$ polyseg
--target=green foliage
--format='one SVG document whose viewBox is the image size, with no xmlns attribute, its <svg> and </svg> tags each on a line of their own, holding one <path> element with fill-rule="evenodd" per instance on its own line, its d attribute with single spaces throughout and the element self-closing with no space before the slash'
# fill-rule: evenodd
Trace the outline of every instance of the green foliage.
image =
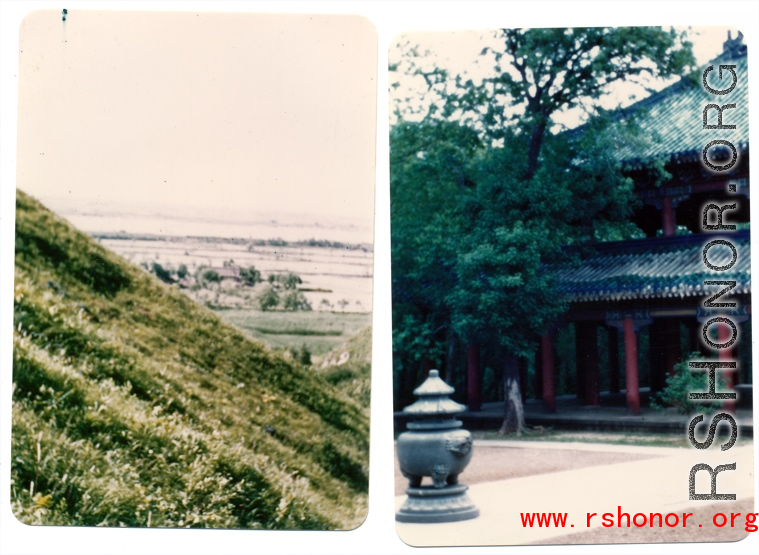
<svg viewBox="0 0 759 555">
<path fill-rule="evenodd" d="M 429 107 L 426 117 L 459 122 L 479 132 L 488 142 L 502 140 L 513 126 L 521 127 L 532 141 L 534 130 L 542 136 L 546 124 L 554 113 L 580 107 L 593 114 L 600 99 L 612 93 L 611 85 L 623 81 L 647 86 L 650 77 L 667 77 L 686 74 L 695 64 L 691 44 L 685 40 L 683 33 L 658 27 L 599 27 L 595 28 L 559 28 L 501 29 L 493 33 L 494 45 L 483 49 L 478 61 L 482 73 L 490 76 L 475 81 L 465 74 L 451 75 L 439 68 L 425 68 L 424 54 L 417 48 L 406 49 L 404 58 L 395 70 L 411 75 L 424 74 L 428 90 L 419 92 Z M 414 112 L 419 99 L 397 99 L 396 111 L 403 117 Z"/>
<path fill-rule="evenodd" d="M 260 271 L 256 270 L 254 266 L 251 266 L 247 268 L 240 268 L 240 276 L 242 281 L 245 285 L 254 286 L 258 283 L 263 281 Z"/>
<path fill-rule="evenodd" d="M 211 268 L 201 266 L 196 273 L 196 278 L 198 283 L 203 287 L 208 287 L 215 282 L 217 284 L 221 282 L 221 277 L 218 272 Z"/>
<path fill-rule="evenodd" d="M 639 231 L 625 223 L 635 203 L 631 180 L 625 178 L 616 155 L 620 146 L 641 138 L 634 117 L 621 124 L 596 106 L 611 84 L 621 80 L 638 81 L 647 76 L 669 76 L 686 71 L 693 61 L 690 47 L 675 30 L 640 28 L 506 29 L 495 33 L 499 47 L 485 47 L 479 62 L 491 68 L 490 76 L 476 82 L 465 75 L 450 75 L 440 68 L 424 68 L 424 54 L 411 47 L 391 70 L 424 76 L 427 87 L 415 98 L 397 100 L 397 122 L 390 131 L 391 228 L 392 234 L 394 370 L 397 384 L 403 374 L 412 377 L 423 361 L 438 364 L 452 359 L 457 343 L 490 346 L 489 351 L 523 355 L 534 353 L 538 338 L 566 307 L 546 266 L 568 256 L 563 248 L 609 238 L 634 236 Z M 580 106 L 593 116 L 580 132 L 553 134 L 551 117 Z M 421 121 L 413 123 L 403 118 L 416 119 L 419 105 L 429 107 Z"/>
<path fill-rule="evenodd" d="M 370 403 L 371 380 L 372 328 L 367 327 L 353 337 L 345 344 L 335 349 L 324 358 L 320 371 L 325 380 L 344 392 L 349 397 L 356 400 L 368 411 Z"/>
<path fill-rule="evenodd" d="M 289 311 L 311 311 L 312 307 L 310 303 L 302 292 L 290 289 L 284 297 L 283 304 L 284 310 Z"/>
<path fill-rule="evenodd" d="M 177 270 L 177 276 L 179 279 L 183 279 L 187 277 L 189 274 L 188 268 L 184 263 L 180 264 Z"/>
<path fill-rule="evenodd" d="M 261 310 L 265 312 L 271 310 L 275 308 L 279 305 L 280 300 L 279 296 L 276 291 L 272 288 L 268 288 L 259 298 L 259 306 Z"/>
<path fill-rule="evenodd" d="M 689 360 L 700 360 L 704 357 L 699 352 L 694 352 L 685 360 L 681 361 L 675 365 L 673 373 L 667 377 L 665 389 L 651 398 L 651 407 L 657 410 L 664 410 L 668 407 L 673 407 L 681 414 L 690 414 L 696 410 L 707 411 L 719 410 L 721 402 L 706 403 L 702 401 L 688 399 L 690 393 L 709 392 L 708 381 L 708 372 L 704 370 L 691 370 L 688 365 Z M 724 391 L 727 383 L 723 374 L 718 372 L 719 378 L 714 391 Z"/>
<path fill-rule="evenodd" d="M 153 262 L 151 266 L 151 272 L 159 279 L 163 282 L 169 284 L 175 283 L 170 271 L 164 268 L 163 266 L 156 262 Z"/>
<path fill-rule="evenodd" d="M 298 275 L 291 272 L 284 274 L 270 274 L 267 281 L 274 287 L 281 287 L 287 290 L 296 290 L 298 285 L 302 284 L 302 279 Z"/>
<path fill-rule="evenodd" d="M 402 122 L 391 128 L 390 138 L 391 233 L 394 364 L 396 373 L 415 366 L 425 357 L 436 360 L 444 350 L 442 333 L 450 323 L 450 309 L 444 299 L 458 284 L 454 266 L 472 196 L 471 162 L 481 145 L 477 132 L 450 122 L 431 121 L 419 123 Z"/>
<path fill-rule="evenodd" d="M 37 203 L 31 198 L 22 193 L 17 193 L 16 202 L 16 226 L 15 249 L 17 259 L 28 267 L 41 266 L 52 266 L 58 268 L 61 279 L 56 283 L 60 284 L 60 292 L 64 293 L 69 283 L 82 283 L 91 288 L 96 293 L 111 297 L 130 286 L 132 277 L 122 268 L 119 257 L 101 247 L 90 245 L 87 237 L 71 233 L 68 224 L 63 220 L 50 212 L 36 213 Z"/>
<path fill-rule="evenodd" d="M 618 165 L 613 159 L 613 149 L 599 122 L 594 138 L 595 164 L 577 164 L 578 157 L 591 139 L 551 136 L 544 142 L 545 161 L 530 180 L 523 179 L 527 147 L 520 135 L 508 134 L 503 148 L 484 149 L 469 130 L 440 123 L 401 124 L 391 136 L 392 253 L 393 259 L 394 336 L 397 349 L 417 361 L 424 357 L 439 360 L 448 338 L 443 332 L 449 325 L 461 341 L 480 343 L 495 342 L 518 354 L 529 354 L 546 325 L 565 308 L 549 273 L 544 271 L 544 263 L 561 259 L 563 245 L 594 241 L 599 229 L 608 236 L 619 222 L 624 222 L 634 204 L 631 183 L 618 173 Z M 455 150 L 460 136 L 469 139 L 467 150 Z"/>
<path fill-rule="evenodd" d="M 312 364 L 311 353 L 304 342 L 299 349 L 293 350 L 293 357 L 301 364 L 305 366 L 309 366 Z"/>
<path fill-rule="evenodd" d="M 296 287 L 303 282 L 300 277 L 293 273 L 285 274 L 273 274 L 268 277 L 269 286 L 258 298 L 258 302 L 259 306 L 262 311 L 270 311 L 279 308 L 283 310 L 291 312 L 300 311 L 312 311 L 312 305 L 305 296 L 303 292 L 299 291 Z"/>
<path fill-rule="evenodd" d="M 352 528 L 362 521 L 366 510 L 368 459 L 368 417 L 364 408 L 333 387 L 321 375 L 272 352 L 185 297 L 118 259 L 19 192 L 17 214 L 19 242 L 25 245 L 53 245 L 46 251 L 26 247 L 17 253 L 14 314 L 13 387 L 13 424 L 11 468 L 11 508 L 19 519 L 28 524 L 289 529 Z M 115 277 L 92 277 L 78 268 L 96 255 L 114 267 Z"/>
</svg>

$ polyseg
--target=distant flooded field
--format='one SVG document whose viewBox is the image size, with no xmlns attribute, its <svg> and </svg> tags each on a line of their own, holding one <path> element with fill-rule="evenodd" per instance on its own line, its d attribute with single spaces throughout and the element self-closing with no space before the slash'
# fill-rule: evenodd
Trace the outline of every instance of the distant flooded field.
<svg viewBox="0 0 759 555">
<path fill-rule="evenodd" d="M 203 268 L 256 268 L 265 282 L 269 275 L 293 272 L 303 280 L 298 287 L 315 311 L 369 313 L 372 309 L 373 247 L 373 222 L 354 218 L 300 214 L 245 213 L 232 207 L 226 211 L 178 209 L 168 206 L 158 206 L 146 211 L 129 206 L 99 205 L 83 206 L 62 200 L 51 207 L 78 228 L 96 238 L 102 245 L 135 264 L 151 269 L 154 262 L 174 274 L 182 265 L 191 277 Z M 218 286 L 187 292 L 197 300 L 214 308 L 236 309 L 257 308 L 257 296 L 266 284 L 248 287 L 224 278 Z"/>
<path fill-rule="evenodd" d="M 100 203 L 85 205 L 64 197 L 54 197 L 45 202 L 51 209 L 68 220 L 79 229 L 89 233 L 123 233 L 184 237 L 205 237 L 254 239 L 265 240 L 277 238 L 290 242 L 314 239 L 351 244 L 373 244 L 373 221 L 367 218 L 290 213 L 253 213 L 235 207 L 234 201 L 230 201 L 230 207 L 224 210 L 212 208 L 192 208 L 161 205 L 149 207 Z"/>
<path fill-rule="evenodd" d="M 232 240 L 191 237 L 156 237 L 149 240 L 128 237 L 116 238 L 94 234 L 101 244 L 135 264 L 142 265 L 156 262 L 167 268 L 175 269 L 184 264 L 191 275 L 203 267 L 222 267 L 226 264 L 245 268 L 253 266 L 265 276 L 270 274 L 292 272 L 300 276 L 303 282 L 299 287 L 311 304 L 314 310 L 337 310 L 347 312 L 370 312 L 372 308 L 373 253 L 368 245 L 361 247 L 352 246 L 340 248 L 293 245 L 262 245 L 242 240 Z"/>
</svg>

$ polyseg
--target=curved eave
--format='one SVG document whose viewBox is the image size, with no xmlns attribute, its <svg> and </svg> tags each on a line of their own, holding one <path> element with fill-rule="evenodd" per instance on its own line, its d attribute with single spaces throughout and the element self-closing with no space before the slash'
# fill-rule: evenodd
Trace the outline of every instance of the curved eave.
<svg viewBox="0 0 759 555">
<path fill-rule="evenodd" d="M 649 166 L 660 156 L 665 155 L 669 157 L 669 163 L 676 165 L 701 163 L 702 159 L 703 151 L 694 149 L 671 153 L 668 152 L 664 149 L 652 149 L 644 155 L 646 156 L 627 159 L 622 161 L 626 168 L 630 170 L 639 170 Z M 741 141 L 734 144 L 740 158 L 749 154 L 749 141 Z M 706 146 L 706 141 L 703 146 Z"/>
<path fill-rule="evenodd" d="M 590 292 L 576 293 L 566 293 L 566 299 L 571 303 L 637 300 L 648 299 L 664 299 L 673 298 L 682 299 L 690 297 L 697 297 L 702 298 L 708 294 L 712 295 L 716 292 L 714 286 L 707 291 L 701 284 L 696 286 L 686 285 L 656 288 L 651 285 L 643 289 L 628 290 L 624 289 L 602 289 Z M 737 286 L 731 290 L 731 294 L 749 295 L 751 291 L 751 285 L 750 281 L 742 285 Z"/>
</svg>

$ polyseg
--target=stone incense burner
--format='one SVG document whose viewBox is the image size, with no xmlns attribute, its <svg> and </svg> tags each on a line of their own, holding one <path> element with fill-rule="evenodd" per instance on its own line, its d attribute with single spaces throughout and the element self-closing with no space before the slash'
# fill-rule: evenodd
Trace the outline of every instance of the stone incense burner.
<svg viewBox="0 0 759 555">
<path fill-rule="evenodd" d="M 406 491 L 408 498 L 396 514 L 396 520 L 403 522 L 449 522 L 475 518 L 480 512 L 471 502 L 466 494 L 467 486 L 458 483 L 458 477 L 472 458 L 472 438 L 470 432 L 462 428 L 462 422 L 453 417 L 463 411 L 465 407 L 448 398 L 455 390 L 441 379 L 437 370 L 431 370 L 428 379 L 413 392 L 420 399 L 403 411 L 416 419 L 407 424 L 408 431 L 401 434 L 397 441 L 397 453 L 402 474 L 410 481 Z M 431 477 L 432 485 L 422 486 L 423 477 Z"/>
</svg>

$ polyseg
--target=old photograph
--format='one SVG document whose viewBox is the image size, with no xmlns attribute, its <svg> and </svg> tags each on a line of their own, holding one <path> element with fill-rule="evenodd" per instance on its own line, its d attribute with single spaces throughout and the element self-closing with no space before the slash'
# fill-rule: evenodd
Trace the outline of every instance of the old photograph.
<svg viewBox="0 0 759 555">
<path fill-rule="evenodd" d="M 578 27 L 415 33 L 400 36 L 389 52 L 394 416 L 397 455 L 395 488 L 397 532 L 403 541 L 413 546 L 543 545 L 735 541 L 755 531 L 753 458 L 747 45 L 739 29 L 678 27 Z"/>
<path fill-rule="evenodd" d="M 349 530 L 361 525 L 367 514 L 372 313 L 376 108 L 376 30 L 363 16 L 337 15 L 108 11 L 64 9 L 31 12 L 20 27 L 13 351 L 13 393 L 10 506 L 16 518 L 28 525 L 306 530 Z"/>
</svg>

